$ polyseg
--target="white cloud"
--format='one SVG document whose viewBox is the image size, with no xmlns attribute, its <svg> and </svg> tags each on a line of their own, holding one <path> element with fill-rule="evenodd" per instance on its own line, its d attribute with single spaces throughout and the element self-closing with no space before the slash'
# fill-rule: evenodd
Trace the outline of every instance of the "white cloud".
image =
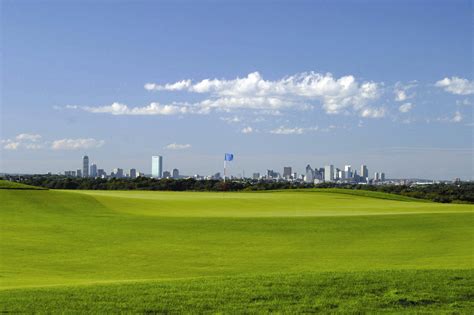
<svg viewBox="0 0 474 315">
<path fill-rule="evenodd" d="M 220 120 L 224 121 L 228 123 L 237 123 L 241 122 L 241 118 L 237 117 L 238 116 L 235 116 L 231 117 L 220 117 Z"/>
<path fill-rule="evenodd" d="M 97 107 L 83 107 L 81 108 L 92 113 L 108 113 L 114 115 L 168 115 L 185 114 L 190 112 L 189 106 L 167 105 L 162 105 L 156 102 L 154 102 L 147 106 L 141 107 L 135 107 L 129 108 L 126 104 L 114 103 L 112 105 Z"/>
<path fill-rule="evenodd" d="M 16 150 L 20 147 L 21 143 L 19 142 L 12 142 L 7 140 L 6 144 L 3 147 L 4 149 L 9 150 Z"/>
<path fill-rule="evenodd" d="M 437 118 L 436 121 L 443 122 L 459 123 L 460 122 L 463 120 L 463 117 L 460 111 L 456 111 L 453 115 L 452 117 L 445 117 Z M 427 122 L 429 122 L 428 120 Z"/>
<path fill-rule="evenodd" d="M 450 78 L 447 77 L 443 79 L 436 82 L 435 86 L 442 88 L 446 91 L 453 94 L 460 95 L 469 95 L 474 94 L 474 81 L 470 81 L 467 79 L 456 77 L 454 76 Z"/>
<path fill-rule="evenodd" d="M 395 97 L 395 101 L 401 102 L 414 97 L 416 93 L 412 92 L 411 94 L 408 94 L 408 91 L 413 88 L 417 86 L 417 82 L 416 81 L 412 81 L 407 84 L 402 84 L 401 82 L 397 82 L 395 85 L 394 91 Z"/>
<path fill-rule="evenodd" d="M 150 83 L 146 85 L 147 89 L 160 90 L 182 90 L 202 94 L 208 94 L 212 97 L 202 101 L 198 105 L 207 109 L 233 110 L 238 109 L 254 109 L 276 111 L 284 109 L 306 109 L 314 107 L 314 103 L 321 104 L 323 109 L 328 113 L 335 114 L 352 110 L 360 111 L 371 101 L 377 99 L 381 93 L 381 84 L 373 82 L 359 82 L 351 75 L 335 78 L 330 73 L 322 74 L 313 72 L 296 74 L 273 81 L 263 79 L 259 72 L 253 72 L 244 77 L 230 80 L 218 79 L 205 79 L 193 84 L 191 80 L 187 80 L 161 85 Z"/>
<path fill-rule="evenodd" d="M 51 147 L 54 150 L 70 150 L 85 149 L 98 148 L 104 145 L 105 141 L 103 140 L 97 140 L 93 138 L 80 138 L 78 139 L 62 139 L 53 141 Z"/>
<path fill-rule="evenodd" d="M 191 148 L 191 145 L 189 144 L 182 144 L 172 143 L 165 146 L 165 149 L 172 150 L 183 150 Z"/>
<path fill-rule="evenodd" d="M 453 122 L 457 123 L 462 121 L 463 119 L 463 118 L 462 114 L 458 111 L 456 111 L 452 119 L 451 118 L 451 122 Z"/>
<path fill-rule="evenodd" d="M 383 108 L 365 108 L 360 112 L 360 116 L 366 118 L 380 118 L 385 116 L 386 110 Z"/>
<path fill-rule="evenodd" d="M 248 126 L 244 128 L 241 130 L 241 133 L 248 134 L 253 132 L 254 131 L 252 127 Z"/>
<path fill-rule="evenodd" d="M 182 90 L 187 88 L 191 86 L 191 80 L 183 80 L 170 84 L 160 85 L 152 83 L 148 83 L 144 85 L 144 89 L 151 91 L 173 91 Z"/>
<path fill-rule="evenodd" d="M 300 128 L 296 127 L 294 128 L 280 127 L 270 131 L 270 133 L 275 134 L 283 135 L 298 134 L 303 134 L 304 132 L 304 128 Z"/>
<path fill-rule="evenodd" d="M 5 139 L 1 140 L 1 143 L 4 144 L 3 147 L 6 150 L 17 150 L 21 148 L 30 150 L 34 150 L 39 149 L 43 147 L 43 145 L 39 143 L 37 143 L 42 137 L 38 134 L 33 134 L 23 133 L 16 136 L 15 136 L 13 140 L 11 139 Z"/>
<path fill-rule="evenodd" d="M 21 141 L 30 141 L 35 142 L 41 139 L 41 135 L 37 134 L 30 134 L 24 133 L 16 136 L 15 139 Z"/>
<path fill-rule="evenodd" d="M 403 113 L 406 113 L 410 111 L 413 107 L 412 103 L 406 102 L 408 103 L 405 103 L 399 106 L 399 111 Z"/>
</svg>

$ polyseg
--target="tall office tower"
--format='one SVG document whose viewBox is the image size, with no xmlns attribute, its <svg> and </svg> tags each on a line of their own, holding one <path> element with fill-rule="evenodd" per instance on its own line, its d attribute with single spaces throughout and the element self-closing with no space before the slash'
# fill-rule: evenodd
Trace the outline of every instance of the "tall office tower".
<svg viewBox="0 0 474 315">
<path fill-rule="evenodd" d="M 345 165 L 344 169 L 345 175 L 346 178 L 349 179 L 353 177 L 352 172 L 352 170 L 351 165 Z"/>
<path fill-rule="evenodd" d="M 113 171 L 115 179 L 116 178 L 123 178 L 124 176 L 124 174 L 123 169 L 119 168 L 115 168 Z"/>
<path fill-rule="evenodd" d="M 137 175 L 136 169 L 133 168 L 129 170 L 129 172 L 130 178 L 134 179 L 138 176 Z"/>
<path fill-rule="evenodd" d="M 385 181 L 385 174 L 386 173 L 382 172 L 380 174 L 380 179 L 382 182 Z"/>
<path fill-rule="evenodd" d="M 161 156 L 152 156 L 152 177 L 157 178 L 162 178 L 163 176 L 163 157 Z"/>
<path fill-rule="evenodd" d="M 163 174 L 163 178 L 171 178 L 171 173 L 168 171 L 164 171 Z"/>
<path fill-rule="evenodd" d="M 343 180 L 346 179 L 346 172 L 342 170 L 337 169 L 337 172 L 335 172 L 339 175 L 337 175 L 337 179 Z"/>
<path fill-rule="evenodd" d="M 94 178 L 97 177 L 97 165 L 95 164 L 91 164 L 90 169 L 90 176 Z"/>
<path fill-rule="evenodd" d="M 177 179 L 179 178 L 179 170 L 176 168 L 172 170 L 172 178 Z"/>
<path fill-rule="evenodd" d="M 334 180 L 334 165 L 327 165 L 326 167 L 325 165 L 324 176 L 324 180 L 329 182 Z"/>
<path fill-rule="evenodd" d="M 78 177 L 82 177 L 82 172 L 79 168 L 76 172 L 76 176 Z"/>
<path fill-rule="evenodd" d="M 256 172 L 258 173 L 253 173 L 253 176 L 252 176 L 254 180 L 258 180 L 260 177 L 260 173 Z"/>
<path fill-rule="evenodd" d="M 98 169 L 97 172 L 97 176 L 101 178 L 104 178 L 106 175 L 106 171 L 105 173 L 104 169 Z"/>
<path fill-rule="evenodd" d="M 283 170 L 283 177 L 287 179 L 290 179 L 291 177 L 292 171 L 292 167 L 284 167 Z"/>
<path fill-rule="evenodd" d="M 368 169 L 366 165 L 361 165 L 360 174 L 360 176 L 364 178 L 364 179 L 368 178 L 369 174 L 368 173 Z"/>
<path fill-rule="evenodd" d="M 83 165 L 82 176 L 85 177 L 89 177 L 89 159 L 87 155 L 86 154 L 83 158 Z"/>
<path fill-rule="evenodd" d="M 309 183 L 313 183 L 314 181 L 314 172 L 310 165 L 308 164 L 305 169 L 305 176 L 304 178 L 305 182 Z"/>
<path fill-rule="evenodd" d="M 375 172 L 374 177 L 374 181 L 379 181 L 380 179 L 380 177 L 379 172 Z"/>
</svg>

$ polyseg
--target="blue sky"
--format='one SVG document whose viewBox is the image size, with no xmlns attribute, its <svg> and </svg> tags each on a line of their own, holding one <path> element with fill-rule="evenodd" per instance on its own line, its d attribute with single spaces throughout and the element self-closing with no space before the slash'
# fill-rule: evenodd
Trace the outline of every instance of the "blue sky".
<svg viewBox="0 0 474 315">
<path fill-rule="evenodd" d="M 473 179 L 472 113 L 474 89 L 472 61 L 472 1 L 187 1 L 7 1 L 2 1 L 1 23 L 2 31 L 1 159 L 0 172 L 55 172 L 80 168 L 82 154 L 87 153 L 92 161 L 108 171 L 116 167 L 135 168 L 150 173 L 151 155 L 163 154 L 165 169 L 179 168 L 183 174 L 211 174 L 222 170 L 223 152 L 233 152 L 236 157 L 230 168 L 233 174 L 264 172 L 268 169 L 280 170 L 289 165 L 300 173 L 309 162 L 314 168 L 331 163 L 337 166 L 368 164 L 370 173 L 384 170 L 388 178 L 413 177 L 444 179 Z"/>
</svg>

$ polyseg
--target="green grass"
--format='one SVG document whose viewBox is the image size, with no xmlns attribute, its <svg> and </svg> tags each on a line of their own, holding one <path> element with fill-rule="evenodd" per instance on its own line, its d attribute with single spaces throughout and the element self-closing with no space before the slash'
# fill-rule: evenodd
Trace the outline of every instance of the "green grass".
<svg viewBox="0 0 474 315">
<path fill-rule="evenodd" d="M 45 190 L 46 188 L 28 185 L 20 183 L 4 180 L 0 180 L 0 189 L 20 189 L 33 190 L 31 189 L 38 190 Z"/>
<path fill-rule="evenodd" d="M 385 311 L 429 311 L 472 313 L 473 281 L 473 206 L 414 201 L 408 198 L 368 192 L 341 193 L 337 190 L 317 190 L 222 193 L 124 191 L 39 191 L 1 190 L 0 195 L 0 220 L 1 228 L 0 311 L 70 312 L 118 312 L 211 312 L 278 311 L 286 313 L 336 310 L 342 312 Z"/>
</svg>

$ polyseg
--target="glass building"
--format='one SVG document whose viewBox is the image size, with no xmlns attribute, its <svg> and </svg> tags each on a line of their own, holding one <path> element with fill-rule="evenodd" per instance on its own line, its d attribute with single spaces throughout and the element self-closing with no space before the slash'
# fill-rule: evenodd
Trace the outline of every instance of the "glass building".
<svg viewBox="0 0 474 315">
<path fill-rule="evenodd" d="M 152 156 L 152 177 L 155 178 L 162 178 L 163 176 L 163 160 L 162 156 Z"/>
<path fill-rule="evenodd" d="M 89 177 L 89 159 L 87 155 L 86 154 L 83 158 L 83 164 L 82 177 Z"/>
</svg>

